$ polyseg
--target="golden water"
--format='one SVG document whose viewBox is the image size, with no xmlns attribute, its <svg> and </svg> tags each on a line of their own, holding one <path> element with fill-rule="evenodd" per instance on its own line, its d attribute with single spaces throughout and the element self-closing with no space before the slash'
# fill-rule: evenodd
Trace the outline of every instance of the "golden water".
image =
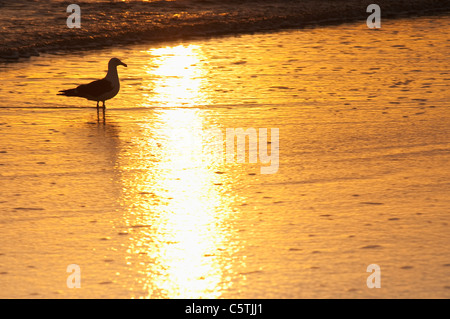
<svg viewBox="0 0 450 319">
<path fill-rule="evenodd" d="M 0 224 L 2 239 L 0 250 L 0 296 L 6 298 L 200 298 L 449 297 L 449 169 L 448 57 L 450 41 L 447 16 L 390 21 L 384 21 L 381 31 L 368 30 L 364 23 L 312 29 L 160 44 L 147 44 L 66 55 L 46 55 L 18 64 L 2 65 L 0 96 Z M 279 128 L 279 171 L 274 174 L 261 174 L 262 163 L 227 163 L 203 149 L 216 146 L 208 134 L 212 128 Z M 111 56 L 118 56 L 129 66 L 118 70 L 122 86 L 119 96 L 107 102 L 105 123 L 97 120 L 93 102 L 56 96 L 57 91 L 101 77 Z M 377 264 L 381 267 L 382 289 L 370 289 L 366 287 L 367 265 Z M 81 289 L 67 289 L 67 265 L 76 264 L 81 268 Z"/>
</svg>

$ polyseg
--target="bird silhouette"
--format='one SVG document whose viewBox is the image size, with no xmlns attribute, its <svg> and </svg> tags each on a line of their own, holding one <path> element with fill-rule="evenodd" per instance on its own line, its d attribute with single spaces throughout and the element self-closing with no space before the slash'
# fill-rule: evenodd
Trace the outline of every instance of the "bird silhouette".
<svg viewBox="0 0 450 319">
<path fill-rule="evenodd" d="M 99 102 L 102 101 L 103 113 L 105 110 L 105 101 L 110 99 L 116 96 L 120 89 L 120 83 L 117 70 L 117 66 L 121 65 L 126 67 L 128 66 L 117 58 L 111 58 L 108 64 L 108 71 L 105 77 L 102 79 L 94 81 L 88 84 L 82 84 L 77 87 L 72 89 L 60 90 L 58 95 L 61 95 L 71 97 L 80 97 L 85 98 L 88 100 L 97 101 L 97 113 L 99 108 Z"/>
</svg>

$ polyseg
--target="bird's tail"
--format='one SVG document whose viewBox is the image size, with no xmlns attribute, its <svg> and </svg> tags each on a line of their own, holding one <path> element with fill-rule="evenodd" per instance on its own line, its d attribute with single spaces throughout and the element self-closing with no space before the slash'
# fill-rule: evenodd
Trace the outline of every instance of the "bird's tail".
<svg viewBox="0 0 450 319">
<path fill-rule="evenodd" d="M 60 92 L 56 95 L 71 96 L 78 96 L 78 94 L 77 89 L 66 89 L 68 90 L 64 90 L 58 91 Z"/>
</svg>

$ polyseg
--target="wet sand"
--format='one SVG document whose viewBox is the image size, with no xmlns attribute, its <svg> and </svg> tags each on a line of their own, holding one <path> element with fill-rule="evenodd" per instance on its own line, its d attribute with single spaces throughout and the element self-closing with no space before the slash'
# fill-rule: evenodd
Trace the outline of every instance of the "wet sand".
<svg viewBox="0 0 450 319">
<path fill-rule="evenodd" d="M 449 46 L 448 17 L 385 21 L 380 31 L 367 30 L 365 25 L 357 24 L 265 34 L 117 48 L 76 55 L 45 55 L 21 64 L 2 65 L 0 97 L 0 227 L 3 240 L 0 250 L 0 297 L 5 298 L 438 298 L 449 298 L 449 170 L 448 53 Z M 245 128 L 279 128 L 279 171 L 275 174 L 260 174 L 261 163 L 223 163 L 201 150 L 210 143 L 208 129 Z M 108 102 L 105 123 L 98 122 L 91 102 L 57 97 L 55 91 L 102 76 L 108 57 L 119 56 L 130 67 L 118 70 L 123 84 L 119 96 Z M 366 288 L 367 268 L 371 263 L 381 266 L 382 289 Z M 81 266 L 81 289 L 69 289 L 66 285 L 68 264 Z"/>
</svg>

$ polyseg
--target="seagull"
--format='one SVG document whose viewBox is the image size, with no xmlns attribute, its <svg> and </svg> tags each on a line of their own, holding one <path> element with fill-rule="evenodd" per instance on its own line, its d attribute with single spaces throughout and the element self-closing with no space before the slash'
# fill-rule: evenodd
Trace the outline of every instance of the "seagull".
<svg viewBox="0 0 450 319">
<path fill-rule="evenodd" d="M 103 79 L 94 81 L 88 84 L 84 84 L 80 85 L 76 88 L 72 89 L 60 90 L 58 95 L 69 96 L 82 97 L 88 100 L 97 101 L 97 113 L 99 108 L 99 102 L 102 101 L 103 113 L 105 109 L 105 101 L 110 99 L 116 96 L 120 89 L 120 84 L 117 70 L 117 66 L 120 65 L 127 67 L 128 66 L 117 58 L 111 58 L 108 64 L 108 71 L 106 75 Z"/>
</svg>

